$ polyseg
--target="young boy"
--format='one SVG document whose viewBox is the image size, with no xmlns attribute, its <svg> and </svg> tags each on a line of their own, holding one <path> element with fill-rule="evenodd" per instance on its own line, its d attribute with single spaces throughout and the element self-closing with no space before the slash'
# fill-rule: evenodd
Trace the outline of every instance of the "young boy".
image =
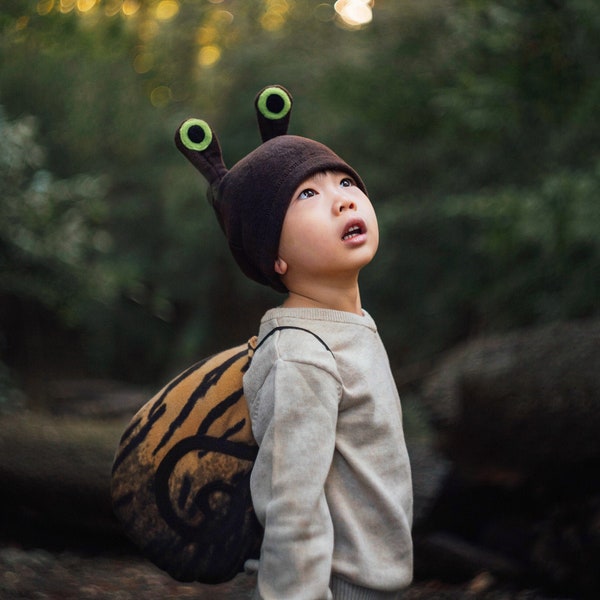
<svg viewBox="0 0 600 600">
<path fill-rule="evenodd" d="M 361 307 L 358 274 L 375 256 L 379 241 L 377 219 L 359 174 L 327 147 L 308 139 L 286 134 L 292 99 L 284 88 L 270 86 L 257 96 L 256 107 L 264 143 L 227 172 L 215 136 L 204 122 L 197 122 L 204 132 L 187 130 L 190 142 L 179 147 L 211 182 L 209 195 L 238 264 L 249 277 L 288 294 L 282 306 L 267 311 L 261 322 L 258 345 L 243 384 L 259 452 L 252 471 L 251 488 L 255 512 L 264 529 L 255 596 L 256 600 L 397 599 L 412 579 L 412 494 L 410 468 L 403 434 L 401 408 L 387 356 L 373 320 Z"/>
</svg>

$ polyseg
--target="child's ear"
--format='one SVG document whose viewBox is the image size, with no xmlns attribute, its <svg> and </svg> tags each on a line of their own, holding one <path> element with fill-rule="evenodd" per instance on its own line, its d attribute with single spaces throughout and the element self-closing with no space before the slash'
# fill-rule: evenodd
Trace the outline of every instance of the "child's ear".
<svg viewBox="0 0 600 600">
<path fill-rule="evenodd" d="M 287 272 L 288 266 L 286 262 L 280 257 L 277 257 L 274 264 L 274 269 L 276 273 L 282 276 Z"/>
</svg>

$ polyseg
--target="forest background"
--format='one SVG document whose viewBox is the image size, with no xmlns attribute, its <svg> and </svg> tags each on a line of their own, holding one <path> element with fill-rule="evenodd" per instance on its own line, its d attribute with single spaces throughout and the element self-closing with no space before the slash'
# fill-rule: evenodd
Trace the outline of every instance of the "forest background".
<svg viewBox="0 0 600 600">
<path fill-rule="evenodd" d="M 282 298 L 240 275 L 204 194 L 204 180 L 175 149 L 173 135 L 180 122 L 191 115 L 207 119 L 217 132 L 229 167 L 260 143 L 252 99 L 262 86 L 278 82 L 291 90 L 295 101 L 290 131 L 329 144 L 362 174 L 378 213 L 382 239 L 378 256 L 361 277 L 363 304 L 376 319 L 395 368 L 432 363 L 440 354 L 466 339 L 524 327 L 597 315 L 600 311 L 600 6 L 593 0 L 376 0 L 370 24 L 349 27 L 336 16 L 332 3 L 309 0 L 1 0 L 0 17 L 0 409 L 17 400 L 16 389 L 41 402 L 47 380 L 68 377 L 108 378 L 152 387 L 209 353 L 237 344 L 256 333 L 260 314 Z"/>
</svg>

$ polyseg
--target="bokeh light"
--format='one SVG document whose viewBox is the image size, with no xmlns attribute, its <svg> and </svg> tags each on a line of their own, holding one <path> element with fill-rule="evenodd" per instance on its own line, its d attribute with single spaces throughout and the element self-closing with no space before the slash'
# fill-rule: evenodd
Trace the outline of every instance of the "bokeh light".
<svg viewBox="0 0 600 600">
<path fill-rule="evenodd" d="M 290 6 L 286 0 L 267 0 L 265 11 L 261 19 L 261 26 L 268 31 L 275 31 L 282 28 L 286 21 Z"/>
<path fill-rule="evenodd" d="M 49 14 L 52 10 L 55 4 L 54 0 L 40 0 L 37 5 L 37 11 L 39 15 L 45 15 Z"/>
<path fill-rule="evenodd" d="M 196 40 L 198 45 L 202 46 L 209 45 L 215 42 L 218 37 L 218 33 L 216 28 L 212 26 L 205 26 L 199 27 L 196 31 Z"/>
<path fill-rule="evenodd" d="M 71 12 L 75 7 L 76 3 L 76 0 L 60 0 L 59 7 L 60 12 L 65 13 Z"/>
<path fill-rule="evenodd" d="M 353 28 L 358 28 L 371 22 L 373 17 L 372 8 L 374 4 L 374 0 L 336 0 L 334 7 L 336 12 L 344 24 Z"/>
<path fill-rule="evenodd" d="M 131 16 L 137 13 L 141 6 L 139 0 L 124 0 L 121 11 L 122 10 L 123 14 L 127 16 Z"/>
<path fill-rule="evenodd" d="M 96 5 L 97 4 L 97 0 L 77 0 L 77 8 L 80 12 L 84 13 L 89 11 L 93 9 Z"/>
<path fill-rule="evenodd" d="M 141 41 L 147 43 L 151 41 L 158 35 L 159 31 L 159 26 L 155 20 L 151 19 L 146 19 L 139 25 L 138 30 L 138 36 Z"/>
<path fill-rule="evenodd" d="M 172 94 L 171 90 L 168 86 L 162 85 L 156 87 L 151 91 L 150 96 L 150 100 L 153 106 L 157 108 L 163 108 L 167 106 L 170 102 L 172 98 Z"/>
<path fill-rule="evenodd" d="M 176 16 L 180 9 L 179 3 L 175 0 L 161 0 L 156 7 L 155 12 L 156 18 L 163 21 L 171 19 Z"/>
<path fill-rule="evenodd" d="M 313 12 L 318 21 L 327 22 L 333 20 L 336 14 L 334 8 L 331 4 L 321 3 L 315 7 Z"/>
<path fill-rule="evenodd" d="M 133 65 L 134 69 L 138 74 L 142 74 L 147 73 L 153 69 L 154 63 L 154 55 L 149 52 L 141 52 L 134 58 Z"/>
<path fill-rule="evenodd" d="M 210 67 L 214 65 L 220 59 L 221 55 L 221 50 L 218 46 L 214 45 L 208 45 L 203 47 L 199 50 L 198 57 L 198 62 L 200 66 L 205 67 Z"/>
<path fill-rule="evenodd" d="M 104 11 L 107 17 L 111 17 L 115 16 L 121 11 L 122 5 L 122 0 L 107 0 L 104 4 Z"/>
</svg>

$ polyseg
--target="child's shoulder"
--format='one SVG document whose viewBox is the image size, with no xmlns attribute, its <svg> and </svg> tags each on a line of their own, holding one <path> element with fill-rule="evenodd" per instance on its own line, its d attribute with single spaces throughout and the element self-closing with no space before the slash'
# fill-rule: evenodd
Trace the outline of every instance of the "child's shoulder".
<svg viewBox="0 0 600 600">
<path fill-rule="evenodd" d="M 300 363 L 309 363 L 322 368 L 331 369 L 335 368 L 335 357 L 330 345 L 326 340 L 326 334 L 313 324 L 294 321 L 285 323 L 271 322 L 261 328 L 252 363 L 262 363 L 267 366 L 277 361 L 282 361 Z"/>
</svg>

